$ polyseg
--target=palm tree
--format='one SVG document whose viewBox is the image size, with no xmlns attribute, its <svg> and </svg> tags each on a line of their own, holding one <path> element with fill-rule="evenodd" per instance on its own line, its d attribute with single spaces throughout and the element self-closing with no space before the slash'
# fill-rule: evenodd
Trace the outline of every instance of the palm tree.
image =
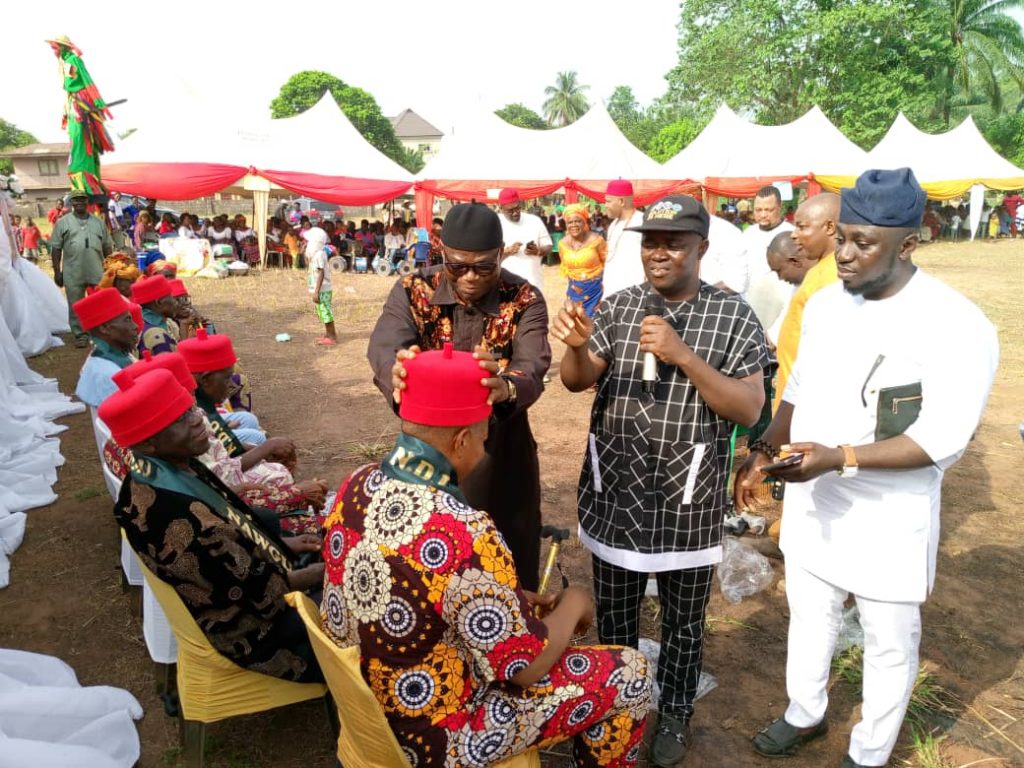
<svg viewBox="0 0 1024 768">
<path fill-rule="evenodd" d="M 555 85 L 545 87 L 544 92 L 547 98 L 543 104 L 544 117 L 552 124 L 558 126 L 565 126 L 571 124 L 589 110 L 589 104 L 584 93 L 590 87 L 578 84 L 576 71 L 558 72 Z"/>
<path fill-rule="evenodd" d="M 947 68 L 947 96 L 944 104 L 943 117 L 948 127 L 953 100 L 970 103 L 981 98 L 997 113 L 1002 111 L 1004 102 L 1002 81 L 1009 77 L 1024 89 L 1024 30 L 1010 12 L 1024 9 L 1024 0 L 950 0 L 950 30 L 955 60 Z"/>
</svg>

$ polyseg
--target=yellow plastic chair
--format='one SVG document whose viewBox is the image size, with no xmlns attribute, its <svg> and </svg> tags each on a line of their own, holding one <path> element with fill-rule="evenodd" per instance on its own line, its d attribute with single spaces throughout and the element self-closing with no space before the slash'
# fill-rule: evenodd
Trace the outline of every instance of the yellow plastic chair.
<svg viewBox="0 0 1024 768">
<path fill-rule="evenodd" d="M 219 654 L 210 643 L 173 587 L 160 580 L 140 561 L 144 577 L 164 612 L 178 645 L 177 668 L 177 689 L 180 703 L 184 760 L 189 768 L 203 768 L 206 724 L 237 716 L 255 713 L 300 702 L 324 697 L 327 691 L 326 686 L 319 683 L 297 683 L 246 670 Z"/>
<path fill-rule="evenodd" d="M 408 763 L 389 725 L 380 704 L 362 677 L 359 652 L 357 647 L 340 648 L 322 631 L 320 612 L 314 602 L 301 592 L 292 592 L 285 596 L 288 603 L 296 608 L 306 627 L 315 654 L 337 707 L 340 730 L 338 740 L 337 756 L 344 768 L 410 768 Z M 497 764 L 494 768 L 540 768 L 539 754 L 535 748 Z"/>
</svg>

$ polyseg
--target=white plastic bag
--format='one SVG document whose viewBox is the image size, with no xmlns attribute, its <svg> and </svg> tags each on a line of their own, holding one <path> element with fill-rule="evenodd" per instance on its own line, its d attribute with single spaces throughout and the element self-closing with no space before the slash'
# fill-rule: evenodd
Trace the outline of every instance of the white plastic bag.
<svg viewBox="0 0 1024 768">
<path fill-rule="evenodd" d="M 766 589 L 771 585 L 774 575 L 770 562 L 764 555 L 740 543 L 735 537 L 727 536 L 723 540 L 724 556 L 717 569 L 717 574 L 723 596 L 731 603 L 738 603 L 744 598 Z"/>
<path fill-rule="evenodd" d="M 646 658 L 651 671 L 652 685 L 652 692 L 650 710 L 657 711 L 660 694 L 658 683 L 654 680 L 660 654 L 660 643 L 650 638 L 639 638 L 638 649 Z M 718 681 L 714 675 L 702 670 L 699 679 L 694 701 L 698 700 L 714 689 L 718 687 Z"/>
</svg>

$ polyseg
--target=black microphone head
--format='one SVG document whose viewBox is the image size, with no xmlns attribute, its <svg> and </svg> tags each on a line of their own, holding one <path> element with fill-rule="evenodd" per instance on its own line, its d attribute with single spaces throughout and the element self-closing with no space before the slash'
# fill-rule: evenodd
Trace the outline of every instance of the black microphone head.
<svg viewBox="0 0 1024 768">
<path fill-rule="evenodd" d="M 651 290 L 647 295 L 645 303 L 645 316 L 656 316 L 660 317 L 663 315 L 665 306 L 664 297 L 655 291 Z"/>
</svg>

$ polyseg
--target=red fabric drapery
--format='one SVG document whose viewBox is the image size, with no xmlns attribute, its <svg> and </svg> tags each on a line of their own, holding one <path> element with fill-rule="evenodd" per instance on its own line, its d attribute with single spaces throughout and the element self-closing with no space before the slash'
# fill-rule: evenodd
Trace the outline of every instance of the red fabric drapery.
<svg viewBox="0 0 1024 768">
<path fill-rule="evenodd" d="M 125 194 L 165 200 L 189 200 L 214 194 L 234 184 L 246 174 L 247 169 L 241 166 L 206 163 L 115 163 L 103 166 L 103 181 L 108 188 Z"/>
<path fill-rule="evenodd" d="M 425 191 L 437 196 L 465 202 L 473 201 L 488 202 L 488 191 L 509 188 L 516 188 L 524 199 L 530 199 L 551 194 L 566 184 L 566 180 L 548 181 L 469 180 L 424 180 L 416 183 L 416 189 Z"/>
<path fill-rule="evenodd" d="M 665 196 L 673 194 L 688 194 L 693 195 L 699 192 L 700 186 L 698 182 L 687 180 L 676 181 L 646 180 L 633 180 L 634 196 L 634 204 L 641 206 L 647 205 Z M 605 201 L 608 180 L 572 180 L 566 182 L 567 201 L 574 202 L 569 200 L 569 190 L 583 194 L 602 203 Z"/>
<path fill-rule="evenodd" d="M 391 200 L 404 194 L 410 189 L 411 184 L 407 182 L 320 175 L 307 173 L 259 169 L 251 169 L 250 172 L 263 177 L 276 184 L 295 193 L 327 202 L 351 205 L 371 205 Z"/>
<path fill-rule="evenodd" d="M 809 179 L 809 174 L 794 176 L 750 177 L 706 177 L 704 185 L 705 191 L 725 197 L 737 198 L 754 196 L 761 187 L 770 185 L 778 181 L 787 181 L 795 186 Z"/>
</svg>

